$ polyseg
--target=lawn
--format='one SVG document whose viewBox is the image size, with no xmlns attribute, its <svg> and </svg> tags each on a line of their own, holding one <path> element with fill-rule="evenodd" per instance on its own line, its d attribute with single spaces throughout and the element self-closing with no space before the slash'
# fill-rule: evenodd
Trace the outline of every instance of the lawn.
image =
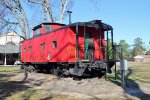
<svg viewBox="0 0 150 100">
<path fill-rule="evenodd" d="M 21 72 L 21 70 L 20 66 L 0 66 L 0 74 L 4 74 L 17 73 Z"/>
<path fill-rule="evenodd" d="M 40 89 L 36 89 L 36 88 L 25 85 L 25 82 L 19 81 L 19 82 L 15 80 L 12 81 L 11 78 L 12 77 L 16 76 L 18 73 L 22 72 L 21 68 L 19 67 L 21 66 L 0 66 L 0 100 L 4 99 L 7 100 L 67 100 L 65 99 L 70 100 L 77 100 L 79 99 L 72 98 L 68 98 L 68 96 L 66 95 L 57 94 L 53 93 L 49 93 L 49 91 Z M 82 100 L 84 100 L 83 98 Z M 86 100 L 88 100 L 87 98 Z"/>
<path fill-rule="evenodd" d="M 128 80 L 132 80 L 136 82 L 139 82 L 150 83 L 150 63 L 139 63 L 129 62 L 128 65 L 128 70 L 126 71 L 127 75 L 126 73 L 126 79 Z M 108 79 L 120 82 L 120 65 L 121 64 L 117 63 L 117 80 L 114 79 L 115 75 L 114 71 L 114 67 L 113 69 L 112 74 L 108 74 Z"/>
<path fill-rule="evenodd" d="M 10 77 L 11 76 L 20 72 L 21 72 L 21 70 L 20 66 L 2 66 L 1 64 L 0 69 L 0 82 L 9 81 Z"/>
<path fill-rule="evenodd" d="M 16 98 L 20 99 L 20 100 L 24 99 L 22 100 L 67 100 L 65 99 L 70 100 L 77 100 L 79 99 L 70 98 L 69 99 L 67 95 L 53 94 L 52 94 L 45 90 L 31 88 L 29 89 L 25 90 L 27 91 L 21 91 L 23 92 L 16 93 L 13 95 L 5 99 L 8 100 L 16 100 Z"/>
</svg>

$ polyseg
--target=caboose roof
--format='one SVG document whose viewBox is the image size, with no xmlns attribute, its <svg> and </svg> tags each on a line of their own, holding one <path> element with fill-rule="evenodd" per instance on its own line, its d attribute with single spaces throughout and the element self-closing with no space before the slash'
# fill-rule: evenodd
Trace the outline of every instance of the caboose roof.
<svg viewBox="0 0 150 100">
<path fill-rule="evenodd" d="M 91 20 L 93 21 L 85 22 L 78 22 L 70 24 L 68 26 L 77 26 L 75 25 L 81 26 L 92 27 L 97 27 L 101 28 L 105 30 L 112 30 L 113 29 L 112 26 L 108 25 L 109 24 L 104 23 L 100 20 Z M 34 27 L 33 30 L 35 30 L 42 27 L 42 25 L 58 25 L 67 26 L 67 25 L 58 23 L 55 23 L 46 22 L 42 23 Z M 97 25 L 98 26 L 96 26 L 96 25 Z"/>
<path fill-rule="evenodd" d="M 58 25 L 67 26 L 65 24 L 55 23 L 46 22 L 42 23 L 38 25 L 33 28 L 33 31 L 37 29 L 42 27 L 42 25 Z"/>
<path fill-rule="evenodd" d="M 48 22 L 42 23 L 34 27 L 33 30 L 34 31 L 37 29 L 42 27 L 42 25 L 59 25 L 63 26 L 59 28 L 54 30 L 49 31 L 46 33 L 51 33 L 62 29 L 70 27 L 82 26 L 85 27 L 83 26 L 88 27 L 92 27 L 104 30 L 104 31 L 108 30 L 112 30 L 113 29 L 112 26 L 108 25 L 109 24 L 104 23 L 100 20 L 91 20 L 93 21 L 85 22 L 78 22 L 67 25 L 58 23 L 52 23 Z M 38 35 L 32 38 L 40 37 L 38 36 L 44 35 L 46 34 L 41 34 L 39 35 Z"/>
<path fill-rule="evenodd" d="M 112 26 L 109 25 L 105 23 L 102 23 L 101 20 L 92 20 L 94 21 L 84 22 L 78 22 L 68 25 L 71 26 L 77 26 L 75 25 L 81 26 L 90 27 L 94 27 L 97 28 L 95 27 L 100 28 L 104 30 L 112 30 L 113 29 Z"/>
</svg>

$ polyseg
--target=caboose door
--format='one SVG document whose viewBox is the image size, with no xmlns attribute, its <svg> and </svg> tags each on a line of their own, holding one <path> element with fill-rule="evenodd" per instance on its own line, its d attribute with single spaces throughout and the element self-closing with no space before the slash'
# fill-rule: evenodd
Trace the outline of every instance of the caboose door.
<svg viewBox="0 0 150 100">
<path fill-rule="evenodd" d="M 94 43 L 92 41 L 92 37 L 90 32 L 89 32 L 84 35 L 86 35 L 85 38 L 85 59 L 88 60 L 94 60 L 94 49 L 95 51 Z"/>
</svg>

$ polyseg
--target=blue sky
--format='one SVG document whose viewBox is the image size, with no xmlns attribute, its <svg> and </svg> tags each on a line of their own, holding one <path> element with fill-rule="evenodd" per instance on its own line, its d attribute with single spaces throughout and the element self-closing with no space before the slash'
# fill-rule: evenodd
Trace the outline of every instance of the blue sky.
<svg viewBox="0 0 150 100">
<path fill-rule="evenodd" d="M 89 1 L 91 0 L 74 0 L 73 5 L 71 9 L 72 13 L 72 22 L 89 21 L 95 19 L 99 19 L 106 23 L 111 25 L 114 29 L 114 41 L 118 43 L 121 39 L 125 39 L 127 43 L 132 44 L 133 44 L 135 38 L 140 37 L 145 43 L 146 47 L 150 47 L 149 41 L 150 41 L 150 0 L 95 0 L 94 4 Z M 68 19 L 66 18 L 64 22 L 67 23 L 68 23 Z"/>
<path fill-rule="evenodd" d="M 74 22 L 78 22 L 82 21 L 82 22 L 86 21 L 90 21 L 95 19 L 102 20 L 102 22 L 109 24 L 112 26 L 113 26 L 114 32 L 114 41 L 118 43 L 119 43 L 119 41 L 123 39 L 126 40 L 127 43 L 131 45 L 134 43 L 134 39 L 139 37 L 145 42 L 145 46 L 146 48 L 150 48 L 150 43 L 149 45 L 150 39 L 150 0 L 93 0 L 95 2 L 91 2 L 92 0 L 73 0 L 73 2 L 72 6 L 70 10 L 73 12 L 72 15 L 72 23 Z M 36 19 L 41 13 L 37 11 L 36 12 L 32 17 L 31 14 L 33 9 L 29 8 L 24 5 L 25 11 L 27 14 L 30 21 L 31 19 L 30 23 L 32 27 L 35 25 Z M 68 24 L 68 17 L 66 17 L 63 22 L 66 24 Z M 36 14 L 36 17 L 33 17 L 35 16 Z M 33 22 L 34 19 L 34 24 Z"/>
</svg>

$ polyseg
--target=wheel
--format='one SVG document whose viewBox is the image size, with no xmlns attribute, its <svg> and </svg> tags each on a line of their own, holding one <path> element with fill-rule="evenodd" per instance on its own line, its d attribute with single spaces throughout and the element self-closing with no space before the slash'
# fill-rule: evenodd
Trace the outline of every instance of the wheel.
<svg viewBox="0 0 150 100">
<path fill-rule="evenodd" d="M 53 69 L 54 73 L 54 75 L 58 76 L 56 75 L 58 75 L 58 70 L 57 69 Z"/>
</svg>

